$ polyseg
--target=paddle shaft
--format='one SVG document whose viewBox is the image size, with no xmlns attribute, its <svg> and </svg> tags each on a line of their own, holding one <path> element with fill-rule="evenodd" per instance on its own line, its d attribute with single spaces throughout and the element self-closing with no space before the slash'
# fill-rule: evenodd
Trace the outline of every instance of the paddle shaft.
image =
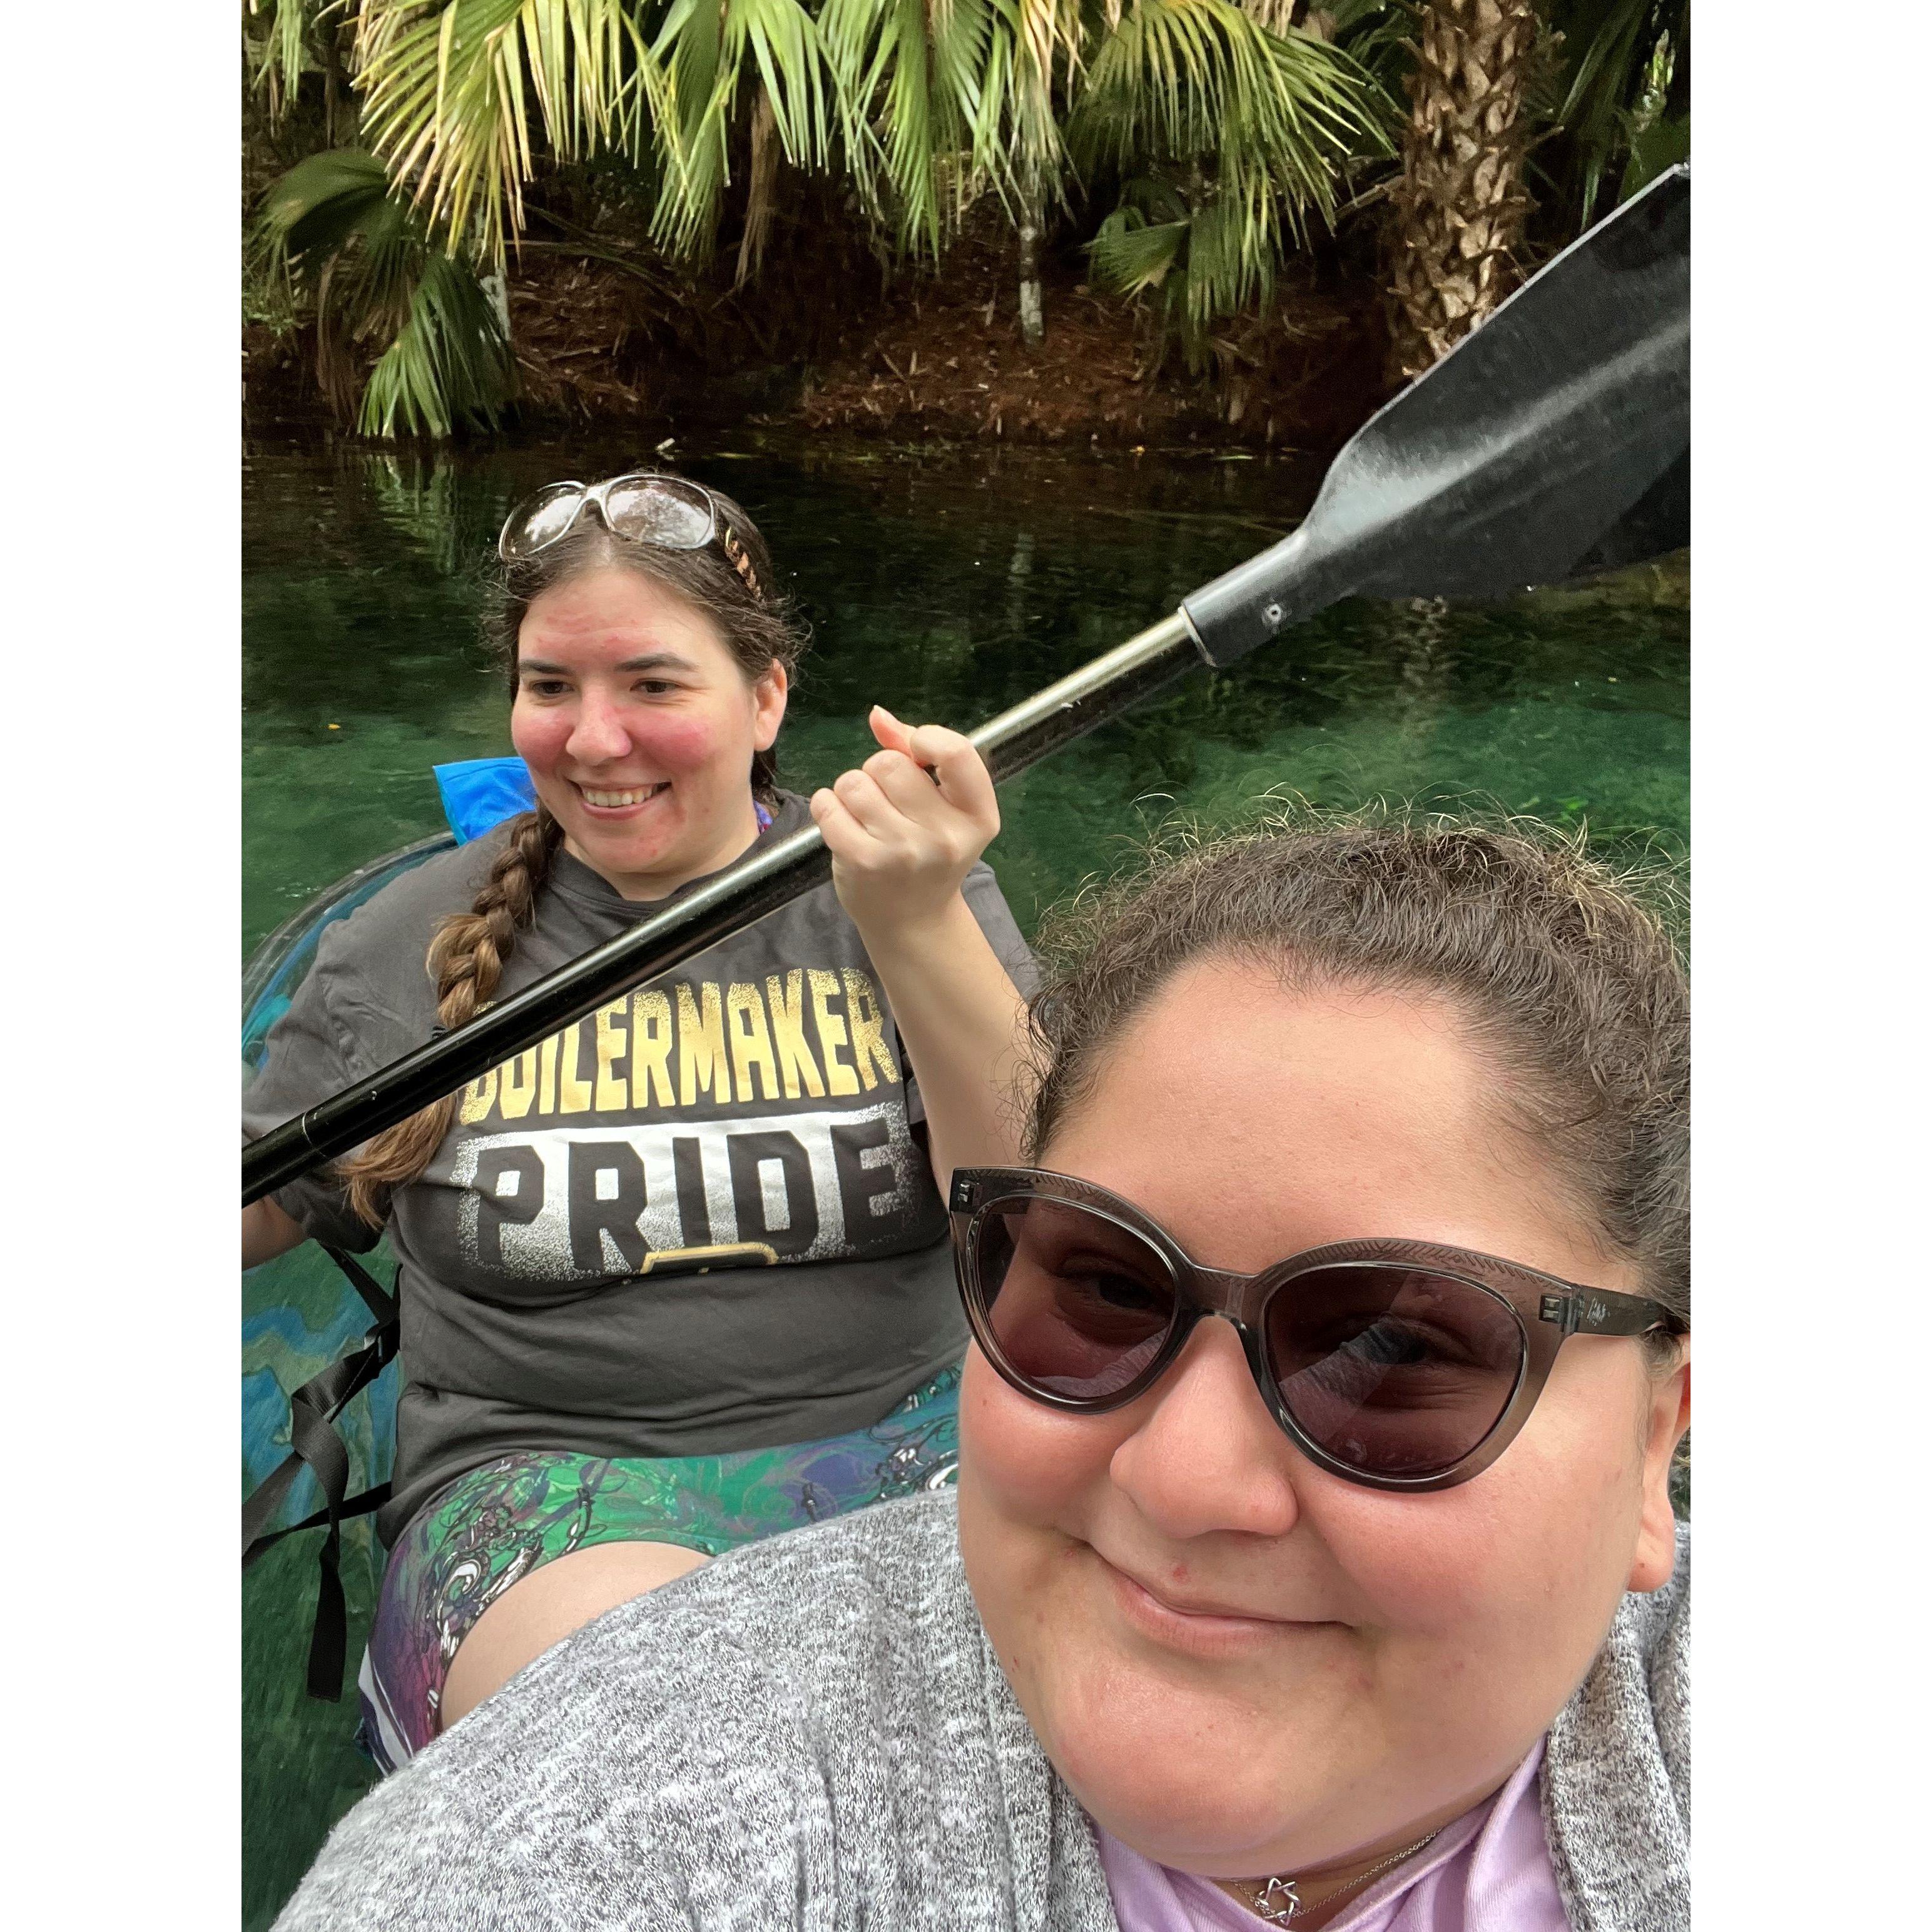
<svg viewBox="0 0 1932 1932">
<path fill-rule="evenodd" d="M 1014 775 L 1202 663 L 1228 665 L 1345 596 L 1492 595 L 1647 555 L 1688 541 L 1689 178 L 1683 167 L 1670 171 L 1552 260 L 1452 352 L 1379 411 L 1338 455 L 1305 522 L 1293 535 L 1190 596 L 1178 612 L 996 718 L 973 736 L 997 780 Z M 411 1115 L 633 986 L 658 976 L 830 878 L 831 857 L 814 826 L 769 846 L 570 964 L 244 1148 L 244 1204 Z"/>
<path fill-rule="evenodd" d="M 488 1010 L 458 1030 L 432 1041 L 244 1148 L 244 1205 L 371 1138 L 634 986 L 653 980 L 829 879 L 832 859 L 815 825 L 771 844 L 610 940 Z M 1177 613 L 1023 701 L 970 734 L 997 782 L 1011 777 L 1113 718 L 1204 662 L 1187 621 Z"/>
</svg>

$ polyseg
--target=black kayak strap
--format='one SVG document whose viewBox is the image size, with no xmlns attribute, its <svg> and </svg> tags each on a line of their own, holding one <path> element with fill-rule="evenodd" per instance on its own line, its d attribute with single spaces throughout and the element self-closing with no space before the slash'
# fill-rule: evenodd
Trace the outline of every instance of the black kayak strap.
<svg viewBox="0 0 1932 1932">
<path fill-rule="evenodd" d="M 340 1575 L 340 1523 L 380 1508 L 390 1498 L 391 1486 L 384 1482 L 348 1498 L 349 1456 L 334 1424 L 350 1400 L 375 1380 L 397 1353 L 400 1324 L 396 1299 L 347 1253 L 323 1244 L 326 1252 L 357 1289 L 376 1320 L 364 1335 L 362 1346 L 332 1364 L 290 1395 L 290 1455 L 244 1501 L 242 1566 L 244 1571 L 272 1546 L 288 1535 L 326 1525 L 327 1532 L 319 1553 L 318 1595 L 308 1662 L 307 1688 L 310 1696 L 324 1701 L 340 1701 L 346 1650 L 346 1605 Z M 314 1471 L 325 1498 L 323 1508 L 296 1525 L 267 1530 L 304 1466 Z"/>
<path fill-rule="evenodd" d="M 398 1320 L 399 1311 L 397 1300 L 350 1253 L 326 1244 L 318 1244 L 353 1285 L 379 1324 L 392 1324 Z"/>
</svg>

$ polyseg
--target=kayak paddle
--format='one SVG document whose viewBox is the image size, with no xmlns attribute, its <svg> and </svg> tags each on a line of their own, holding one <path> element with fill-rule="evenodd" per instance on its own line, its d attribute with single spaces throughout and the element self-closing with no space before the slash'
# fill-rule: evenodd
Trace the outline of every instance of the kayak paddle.
<svg viewBox="0 0 1932 1932">
<path fill-rule="evenodd" d="M 1293 534 L 1185 598 L 1178 612 L 1004 713 L 970 735 L 997 781 L 1013 776 L 1198 666 L 1227 667 L 1346 596 L 1493 597 L 1653 556 L 1688 542 L 1689 170 L 1676 166 L 1550 260 L 1452 351 L 1373 416 L 1334 460 L 1310 513 Z M 830 878 L 830 854 L 814 826 L 777 841 L 590 952 L 244 1148 L 244 1204 L 356 1146 L 638 984 L 656 977 Z"/>
</svg>

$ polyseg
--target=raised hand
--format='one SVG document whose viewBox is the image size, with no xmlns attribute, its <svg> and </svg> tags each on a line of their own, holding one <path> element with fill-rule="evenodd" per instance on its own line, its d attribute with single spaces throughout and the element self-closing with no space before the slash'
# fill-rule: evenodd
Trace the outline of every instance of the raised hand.
<svg viewBox="0 0 1932 1932">
<path fill-rule="evenodd" d="M 928 925 L 950 912 L 967 873 L 1000 829 L 1000 816 L 992 776 L 969 740 L 938 724 L 908 727 L 883 706 L 874 706 L 868 721 L 881 749 L 811 797 L 810 809 L 834 857 L 833 878 L 838 897 L 869 944 Z"/>
</svg>

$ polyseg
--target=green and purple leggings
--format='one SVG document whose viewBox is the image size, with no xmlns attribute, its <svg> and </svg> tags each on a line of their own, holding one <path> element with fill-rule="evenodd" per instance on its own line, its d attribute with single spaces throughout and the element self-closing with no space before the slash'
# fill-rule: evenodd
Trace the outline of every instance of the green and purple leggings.
<svg viewBox="0 0 1932 1932">
<path fill-rule="evenodd" d="M 506 1454 L 458 1478 L 418 1513 L 390 1552 L 361 1679 L 363 1743 L 384 1770 L 393 1769 L 436 1736 L 443 1682 L 460 1642 L 488 1606 L 534 1568 L 584 1546 L 631 1540 L 670 1543 L 708 1556 L 886 1500 L 952 1483 L 957 1466 L 958 1369 L 936 1376 L 872 1427 L 827 1440 L 716 1456 L 658 1459 L 614 1459 L 534 1450 Z"/>
</svg>

